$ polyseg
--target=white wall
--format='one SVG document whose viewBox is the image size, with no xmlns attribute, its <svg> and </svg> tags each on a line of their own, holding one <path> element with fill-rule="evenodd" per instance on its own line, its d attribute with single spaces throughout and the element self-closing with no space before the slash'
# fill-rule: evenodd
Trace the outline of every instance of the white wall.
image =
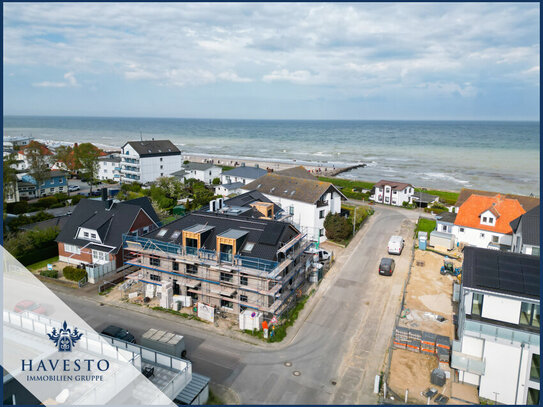
<svg viewBox="0 0 543 407">
<path fill-rule="evenodd" d="M 203 182 L 209 185 L 212 183 L 213 179 L 217 178 L 221 176 L 222 169 L 218 167 L 212 167 L 205 170 L 188 170 L 186 176 L 185 174 L 185 179 L 194 178 Z"/>
<path fill-rule="evenodd" d="M 375 187 L 375 192 L 372 199 L 370 196 L 373 201 L 392 205 L 397 206 L 402 206 L 403 202 L 411 202 L 411 198 L 414 192 L 414 188 L 409 186 L 400 191 L 398 190 L 393 190 L 389 185 L 385 185 L 382 187 Z M 379 195 L 381 195 L 381 199 L 379 199 Z M 396 194 L 393 193 L 396 192 Z"/>
<path fill-rule="evenodd" d="M 492 236 L 498 236 L 498 244 L 507 245 L 511 245 L 512 239 L 512 235 L 507 235 L 490 231 L 459 226 L 454 224 L 452 233 L 454 234 L 458 242 L 482 248 L 488 248 L 489 243 L 492 243 Z M 459 231 L 463 227 L 463 232 Z M 482 233 L 485 236 L 481 236 Z"/>
<path fill-rule="evenodd" d="M 139 173 L 140 179 L 136 182 L 143 183 L 152 182 L 161 177 L 169 176 L 182 168 L 182 154 L 176 155 L 149 157 L 140 157 L 128 143 L 122 150 L 121 157 L 135 159 L 139 160 L 139 165 L 129 163 L 121 162 L 122 166 L 126 165 L 140 168 L 139 169 Z M 124 182 L 129 182 L 132 180 L 127 179 L 123 179 Z M 124 173 L 124 168 L 120 170 Z M 128 150 L 129 154 L 125 154 Z"/>
<path fill-rule="evenodd" d="M 484 343 L 484 339 L 477 338 L 468 336 L 469 335 L 464 335 L 462 339 L 462 353 L 476 357 L 481 358 L 483 355 Z"/>
<path fill-rule="evenodd" d="M 115 168 L 121 168 L 121 162 L 114 162 L 102 160 L 99 160 L 99 166 L 97 178 L 101 180 L 111 179 L 112 180 L 118 180 L 120 175 L 120 170 L 115 170 Z"/>
<path fill-rule="evenodd" d="M 241 182 L 245 185 L 255 180 L 256 179 L 242 177 L 234 176 L 229 176 L 222 174 L 220 175 L 221 179 L 221 183 L 224 184 L 231 182 L 229 183 Z"/>
<path fill-rule="evenodd" d="M 515 324 L 519 323 L 521 305 L 521 301 L 513 299 L 511 299 L 485 294 L 483 298 L 483 302 L 482 317 Z"/>
</svg>

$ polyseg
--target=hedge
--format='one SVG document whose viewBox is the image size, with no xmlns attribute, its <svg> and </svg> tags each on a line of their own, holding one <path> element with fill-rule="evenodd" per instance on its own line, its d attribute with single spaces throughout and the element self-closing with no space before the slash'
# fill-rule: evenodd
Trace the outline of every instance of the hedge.
<svg viewBox="0 0 543 407">
<path fill-rule="evenodd" d="M 45 269 L 45 270 L 40 271 L 40 275 L 51 278 L 58 278 L 58 271 L 56 270 L 49 270 Z"/>
<path fill-rule="evenodd" d="M 26 266 L 52 257 L 58 256 L 58 244 L 54 241 L 44 246 L 39 248 L 32 249 L 32 251 L 15 258 L 22 264 Z"/>
<path fill-rule="evenodd" d="M 78 282 L 82 279 L 87 276 L 87 274 L 86 270 L 77 268 L 72 266 L 65 266 L 63 270 L 63 274 L 65 278 L 69 280 Z"/>
</svg>

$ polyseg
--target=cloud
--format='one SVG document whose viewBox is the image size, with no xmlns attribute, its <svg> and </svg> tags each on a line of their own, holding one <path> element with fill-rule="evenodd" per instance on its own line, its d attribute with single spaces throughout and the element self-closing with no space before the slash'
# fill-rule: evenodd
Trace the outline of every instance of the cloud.
<svg viewBox="0 0 543 407">
<path fill-rule="evenodd" d="M 50 87 L 57 88 L 72 87 L 76 87 L 80 85 L 78 83 L 73 72 L 68 72 L 63 76 L 65 80 L 64 82 L 54 82 L 46 81 L 35 83 L 33 83 L 33 86 L 38 87 Z"/>
<path fill-rule="evenodd" d="M 262 79 L 266 82 L 281 81 L 286 81 L 296 83 L 306 83 L 310 82 L 313 77 L 309 71 L 305 70 L 300 70 L 291 72 L 286 69 L 281 69 L 279 70 L 275 70 L 268 74 L 264 75 Z"/>
</svg>

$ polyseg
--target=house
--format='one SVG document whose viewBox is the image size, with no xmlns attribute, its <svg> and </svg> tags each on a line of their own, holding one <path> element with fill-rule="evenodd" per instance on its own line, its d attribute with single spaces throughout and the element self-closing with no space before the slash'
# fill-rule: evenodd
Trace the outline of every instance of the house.
<svg viewBox="0 0 543 407">
<path fill-rule="evenodd" d="M 119 155 L 115 154 L 110 154 L 104 157 L 100 157 L 98 161 L 99 164 L 97 176 L 97 179 L 102 180 L 110 180 L 119 181 L 121 176 L 121 159 Z"/>
<path fill-rule="evenodd" d="M 122 248 L 122 234 L 142 235 L 159 227 L 160 222 L 147 196 L 132 200 L 120 202 L 102 198 L 101 200 L 82 199 L 78 204 L 57 237 L 59 252 L 59 260 L 76 265 L 83 264 L 89 269 L 98 266 L 107 266 L 109 272 L 123 265 L 124 255 Z"/>
<path fill-rule="evenodd" d="M 462 204 L 455 219 L 452 233 L 455 235 L 456 241 L 462 244 L 485 248 L 489 248 L 505 250 L 510 249 L 512 242 L 512 229 L 510 223 L 525 212 L 518 200 L 506 198 L 504 195 L 488 196 L 477 195 L 473 194 Z"/>
<path fill-rule="evenodd" d="M 509 223 L 513 231 L 511 252 L 522 253 L 531 255 L 540 256 L 540 208 L 539 205 Z"/>
<path fill-rule="evenodd" d="M 24 184 L 20 184 L 27 190 L 29 198 L 42 197 L 59 193 L 64 193 L 68 192 L 68 188 L 67 173 L 60 171 L 55 171 L 51 170 L 44 174 L 44 180 L 39 183 L 29 174 L 24 174 L 21 178 Z M 28 184 L 32 184 L 34 188 L 33 194 L 31 189 L 29 189 Z M 19 189 L 19 193 L 22 198 L 23 195 Z"/>
<path fill-rule="evenodd" d="M 179 181 L 184 183 L 186 178 L 187 178 L 188 173 L 186 170 L 182 169 L 181 169 L 170 174 L 171 177 L 174 177 L 179 180 Z"/>
<path fill-rule="evenodd" d="M 222 184 L 215 186 L 214 191 L 215 189 L 215 195 L 219 195 L 225 197 L 229 196 L 233 194 L 239 194 L 243 192 L 241 188 L 245 185 L 241 182 L 232 182 L 230 183 Z"/>
<path fill-rule="evenodd" d="M 41 155 L 51 158 L 53 154 L 47 146 L 34 140 L 32 140 L 27 144 L 21 147 L 17 154 L 17 161 L 18 159 L 17 169 L 23 170 L 27 170 L 30 168 L 30 164 L 27 155 L 28 150 L 31 149 L 39 148 Z"/>
<path fill-rule="evenodd" d="M 52 228 L 58 228 L 60 231 L 68 221 L 70 215 L 60 215 L 62 216 L 57 216 L 53 218 L 25 225 L 20 226 L 19 229 L 24 230 L 44 230 Z"/>
<path fill-rule="evenodd" d="M 276 204 L 259 191 L 253 190 L 225 200 L 221 198 L 210 201 L 208 207 L 200 210 L 206 212 L 214 212 L 234 216 L 238 216 L 279 220 L 285 220 L 284 211 Z"/>
<path fill-rule="evenodd" d="M 248 191 L 255 190 L 261 193 L 280 207 L 290 217 L 290 221 L 300 230 L 308 235 L 313 241 L 326 241 L 324 221 L 328 213 L 336 214 L 341 212 L 341 201 L 347 199 L 333 184 L 326 182 L 304 178 L 299 178 L 270 173 L 242 187 L 242 189 Z"/>
<path fill-rule="evenodd" d="M 126 143 L 121 150 L 121 182 L 137 182 L 143 184 L 154 181 L 160 177 L 166 177 L 181 168 L 182 161 L 181 152 L 170 140 L 147 140 L 143 141 L 131 141 Z"/>
<path fill-rule="evenodd" d="M 372 190 L 372 194 L 369 199 L 374 201 L 374 202 L 397 206 L 401 206 L 405 203 L 411 203 L 414 192 L 414 187 L 410 184 L 393 181 L 382 180 L 375 184 Z"/>
<path fill-rule="evenodd" d="M 17 147 L 22 147 L 27 145 L 34 140 L 30 137 L 5 137 L 3 141 L 3 145 L 4 151 L 7 149 L 12 149 L 12 150 Z"/>
<path fill-rule="evenodd" d="M 442 212 L 436 216 L 436 229 L 438 232 L 451 233 L 452 235 L 455 219 L 456 221 L 457 214 L 452 212 Z"/>
<path fill-rule="evenodd" d="M 242 162 L 241 166 L 232 169 L 227 171 L 222 172 L 221 177 L 221 184 L 226 184 L 240 182 L 245 185 L 267 174 L 268 171 L 260 168 L 258 164 L 253 167 L 244 165 L 246 164 Z"/>
<path fill-rule="evenodd" d="M 414 203 L 417 207 L 424 208 L 428 207 L 435 203 L 439 203 L 439 197 L 435 195 L 429 194 L 425 192 L 420 191 L 416 191 L 412 194 L 411 199 L 411 203 Z"/>
<path fill-rule="evenodd" d="M 462 280 L 459 299 L 458 340 L 453 342 L 451 361 L 451 367 L 458 370 L 458 381 L 478 386 L 479 396 L 492 402 L 511 405 L 528 404 L 539 404 L 540 378 L 540 277 L 539 258 L 535 256 L 470 247 L 465 247 Z"/>
<path fill-rule="evenodd" d="M 462 188 L 459 194 L 458 198 L 456 202 L 455 207 L 456 213 L 461 206 L 471 195 L 476 194 L 476 195 L 492 197 L 498 195 L 502 195 L 509 199 L 515 199 L 519 202 L 522 207 L 526 212 L 532 209 L 540 204 L 540 199 L 536 197 L 532 196 L 528 196 L 511 194 L 502 194 L 498 192 L 494 192 L 478 190 Z"/>
<path fill-rule="evenodd" d="M 143 236 L 124 235 L 125 250 L 132 256 L 125 263 L 140 268 L 133 275 L 147 286 L 146 293 L 167 283 L 172 283 L 172 295 L 190 296 L 194 300 L 228 313 L 238 314 L 246 310 L 261 311 L 266 319 L 283 314 L 296 296 L 296 291 L 306 280 L 306 272 L 311 265 L 311 258 L 304 252 L 311 244 L 302 233 L 289 223 L 209 211 L 197 211 L 189 214 Z"/>
<path fill-rule="evenodd" d="M 211 163 L 202 163 L 191 162 L 183 165 L 184 169 L 187 174 L 185 175 L 185 179 L 193 178 L 203 182 L 209 186 L 215 178 L 220 178 L 220 176 L 223 168 L 212 165 Z"/>
</svg>

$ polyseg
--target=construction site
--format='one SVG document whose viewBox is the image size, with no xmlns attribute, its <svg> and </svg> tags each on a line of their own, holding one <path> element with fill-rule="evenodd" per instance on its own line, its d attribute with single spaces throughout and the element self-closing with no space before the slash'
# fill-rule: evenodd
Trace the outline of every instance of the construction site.
<svg viewBox="0 0 543 407">
<path fill-rule="evenodd" d="M 415 249 L 414 255 L 403 299 L 403 303 L 393 335 L 387 374 L 388 397 L 400 402 L 418 404 L 458 404 L 479 403 L 477 387 L 460 383 L 450 365 L 451 346 L 455 336 L 455 314 L 458 308 L 457 299 L 460 287 L 462 261 L 460 252 L 456 249 L 450 252 L 440 253 L 433 251 Z"/>
</svg>

